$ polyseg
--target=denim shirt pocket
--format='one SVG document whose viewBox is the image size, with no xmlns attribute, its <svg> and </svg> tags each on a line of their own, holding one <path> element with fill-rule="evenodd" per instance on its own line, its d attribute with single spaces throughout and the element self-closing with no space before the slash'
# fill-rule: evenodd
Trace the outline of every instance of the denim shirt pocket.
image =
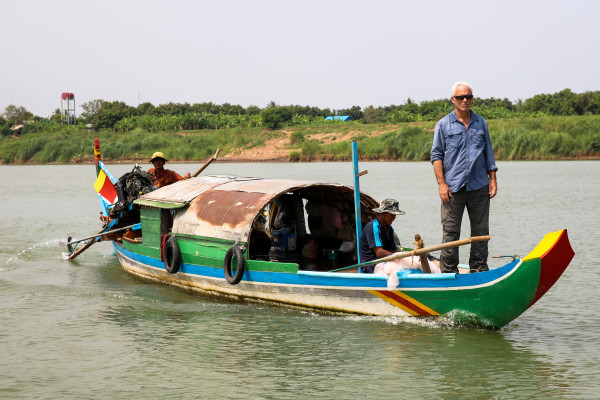
<svg viewBox="0 0 600 400">
<path fill-rule="evenodd" d="M 451 150 L 459 147 L 463 144 L 464 140 L 464 136 L 463 131 L 456 129 L 455 130 L 451 130 L 447 133 L 446 142 L 447 150 Z"/>
<path fill-rule="evenodd" d="M 474 129 L 470 132 L 472 132 L 472 136 L 473 148 L 478 149 L 478 150 L 483 149 L 485 145 L 485 141 L 484 132 L 483 130 Z"/>
</svg>

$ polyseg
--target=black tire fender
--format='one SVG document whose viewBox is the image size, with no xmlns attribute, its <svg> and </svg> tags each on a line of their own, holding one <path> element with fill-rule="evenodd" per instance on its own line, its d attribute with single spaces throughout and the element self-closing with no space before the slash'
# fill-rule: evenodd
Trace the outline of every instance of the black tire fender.
<svg viewBox="0 0 600 400">
<path fill-rule="evenodd" d="M 227 252 L 225 256 L 224 263 L 224 270 L 225 278 L 229 284 L 233 285 L 237 284 L 241 281 L 244 274 L 245 268 L 245 261 L 243 257 L 243 253 L 241 249 L 237 246 L 233 245 Z M 237 262 L 235 273 L 232 273 L 232 259 L 235 255 Z"/>
<path fill-rule="evenodd" d="M 163 253 L 163 259 L 165 267 L 168 273 L 174 274 L 178 272 L 182 261 L 181 252 L 177 242 L 174 237 L 171 236 L 165 241 Z"/>
</svg>

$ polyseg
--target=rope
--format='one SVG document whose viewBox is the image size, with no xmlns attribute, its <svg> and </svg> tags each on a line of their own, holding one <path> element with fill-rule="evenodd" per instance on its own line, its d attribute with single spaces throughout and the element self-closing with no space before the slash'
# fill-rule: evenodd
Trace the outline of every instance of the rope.
<svg viewBox="0 0 600 400">
<path fill-rule="evenodd" d="M 161 261 L 164 261 L 164 249 L 166 242 L 170 235 L 166 234 L 164 235 L 163 236 L 161 242 Z"/>
</svg>

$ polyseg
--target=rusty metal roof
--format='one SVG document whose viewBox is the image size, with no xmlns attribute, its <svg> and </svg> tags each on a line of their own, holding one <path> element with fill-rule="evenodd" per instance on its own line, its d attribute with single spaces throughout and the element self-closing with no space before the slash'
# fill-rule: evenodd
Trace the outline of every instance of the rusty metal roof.
<svg viewBox="0 0 600 400">
<path fill-rule="evenodd" d="M 138 199 L 148 202 L 167 203 L 186 204 L 188 203 L 206 190 L 230 181 L 231 177 L 203 176 L 181 181 L 165 186 L 142 196 Z"/>
<path fill-rule="evenodd" d="M 308 197 L 326 198 L 331 204 L 344 203 L 353 203 L 353 188 L 344 185 L 313 181 L 242 177 L 219 175 L 207 175 L 174 183 L 140 197 L 140 204 L 161 207 L 161 203 L 179 204 L 182 206 L 189 203 L 189 207 L 179 211 L 175 217 L 172 231 L 176 233 L 232 240 L 247 241 L 254 221 L 262 209 L 277 196 L 292 192 L 304 193 Z M 377 206 L 377 202 L 368 195 L 361 194 L 361 202 L 367 207 L 366 212 L 371 213 L 370 209 Z"/>
</svg>

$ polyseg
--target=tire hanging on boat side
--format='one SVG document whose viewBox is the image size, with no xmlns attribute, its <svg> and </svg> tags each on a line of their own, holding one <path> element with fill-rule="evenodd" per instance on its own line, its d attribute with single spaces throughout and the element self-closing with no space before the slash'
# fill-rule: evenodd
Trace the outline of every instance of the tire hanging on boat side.
<svg viewBox="0 0 600 400">
<path fill-rule="evenodd" d="M 182 259 L 180 250 L 177 242 L 174 237 L 170 236 L 165 242 L 163 252 L 163 257 L 165 268 L 169 273 L 173 274 L 178 273 Z"/>
<path fill-rule="evenodd" d="M 238 246 L 234 245 L 227 252 L 224 261 L 224 270 L 225 278 L 227 282 L 233 285 L 239 283 L 242 279 L 244 273 L 245 267 L 245 262 L 242 251 Z M 232 266 L 231 264 L 233 256 L 235 256 L 237 263 L 235 273 L 232 274 Z"/>
</svg>

